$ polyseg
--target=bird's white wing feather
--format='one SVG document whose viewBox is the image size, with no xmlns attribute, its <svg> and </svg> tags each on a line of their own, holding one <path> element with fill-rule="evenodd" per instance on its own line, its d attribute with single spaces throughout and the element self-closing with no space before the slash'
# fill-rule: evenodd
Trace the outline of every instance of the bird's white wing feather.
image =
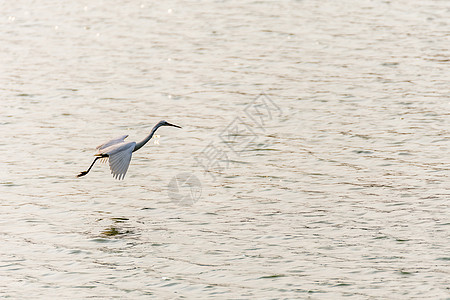
<svg viewBox="0 0 450 300">
<path fill-rule="evenodd" d="M 124 141 L 128 136 L 129 135 L 126 135 L 113 139 L 107 142 L 96 147 L 99 151 L 116 144 L 123 143 Z"/>
<path fill-rule="evenodd" d="M 109 162 L 110 168 L 114 178 L 119 179 L 119 180 L 124 178 L 129 166 L 134 148 L 136 144 L 134 141 L 129 143 L 124 143 L 121 145 L 117 145 L 117 147 L 111 146 L 107 149 L 112 148 L 108 153 L 109 157 Z"/>
</svg>

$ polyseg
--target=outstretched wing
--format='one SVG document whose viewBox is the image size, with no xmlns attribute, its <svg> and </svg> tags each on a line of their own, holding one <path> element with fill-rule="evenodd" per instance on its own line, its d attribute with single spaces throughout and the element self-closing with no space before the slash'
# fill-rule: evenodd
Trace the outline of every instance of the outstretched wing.
<svg viewBox="0 0 450 300">
<path fill-rule="evenodd" d="M 123 143 L 123 145 L 120 145 L 109 153 L 108 152 L 109 158 L 109 162 L 110 168 L 114 178 L 119 180 L 124 178 L 129 166 L 134 148 L 136 143 L 134 141 L 129 143 Z"/>
<path fill-rule="evenodd" d="M 124 141 L 128 136 L 129 135 L 126 135 L 113 139 L 95 148 L 99 150 L 99 151 L 116 144 L 123 143 Z"/>
</svg>

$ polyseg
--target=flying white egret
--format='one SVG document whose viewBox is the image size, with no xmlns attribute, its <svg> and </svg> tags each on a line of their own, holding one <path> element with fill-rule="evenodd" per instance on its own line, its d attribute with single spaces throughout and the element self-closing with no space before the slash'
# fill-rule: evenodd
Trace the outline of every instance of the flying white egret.
<svg viewBox="0 0 450 300">
<path fill-rule="evenodd" d="M 87 171 L 83 171 L 76 176 L 81 177 L 89 173 L 89 172 L 97 160 L 103 158 L 109 160 L 109 165 L 114 178 L 119 180 L 124 178 L 131 160 L 132 153 L 138 150 L 146 144 L 151 139 L 158 128 L 162 126 L 171 126 L 181 128 L 181 127 L 162 120 L 155 125 L 148 136 L 138 143 L 134 142 L 127 142 L 123 141 L 129 136 L 125 135 L 107 142 L 97 147 L 97 153 L 93 156 L 96 156 L 94 160 Z"/>
</svg>

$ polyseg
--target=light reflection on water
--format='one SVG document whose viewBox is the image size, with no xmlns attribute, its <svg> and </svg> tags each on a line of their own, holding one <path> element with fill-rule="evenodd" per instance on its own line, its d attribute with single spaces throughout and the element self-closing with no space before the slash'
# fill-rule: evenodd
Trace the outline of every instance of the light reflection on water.
<svg viewBox="0 0 450 300">
<path fill-rule="evenodd" d="M 142 298 L 150 295 L 159 298 L 220 296 L 224 298 L 336 298 L 346 296 L 357 298 L 446 298 L 449 291 L 449 136 L 448 5 L 444 2 L 401 1 L 397 2 L 309 1 L 188 4 L 174 1 L 161 3 L 61 3 L 42 1 L 24 6 L 18 1 L 0 4 L 3 14 L 0 49 L 2 54 L 0 126 L 2 130 L 0 182 L 2 249 L 0 253 L 0 295 L 10 297 L 91 296 Z M 181 131 L 159 130 L 159 138 L 134 154 L 126 179 L 118 182 L 111 177 L 107 166 L 99 164 L 82 180 L 74 176 L 90 164 L 95 146 L 111 138 L 129 133 L 129 140 L 140 140 L 160 118 L 183 126 Z M 251 127 L 256 139 L 249 139 L 239 154 L 231 152 L 230 145 L 236 145 L 252 135 L 235 135 L 236 140 L 224 144 L 224 130 L 235 121 L 251 122 L 244 110 L 264 91 L 283 112 L 262 128 Z M 168 185 L 176 175 L 193 173 L 201 182 L 201 197 L 190 206 L 178 206 L 169 196 Z M 196 160 L 209 144 L 228 150 L 229 158 L 216 161 L 227 167 L 206 174 Z"/>
</svg>

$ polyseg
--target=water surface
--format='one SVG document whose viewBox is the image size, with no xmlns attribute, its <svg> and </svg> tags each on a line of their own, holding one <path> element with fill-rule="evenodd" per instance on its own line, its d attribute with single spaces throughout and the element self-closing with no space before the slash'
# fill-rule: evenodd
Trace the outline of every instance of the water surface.
<svg viewBox="0 0 450 300">
<path fill-rule="evenodd" d="M 172 0 L 160 3 L 132 1 L 18 1 L 0 3 L 1 107 L 0 234 L 3 242 L 0 252 L 0 296 L 16 298 L 39 297 L 159 298 L 309 298 L 444 299 L 449 297 L 450 275 L 449 217 L 450 121 L 449 25 L 450 7 L 447 1 L 250 1 L 209 2 L 198 4 Z M 127 133 L 131 142 L 142 139 L 161 118 L 182 126 L 182 130 L 166 127 L 158 130 L 159 137 L 134 154 L 125 181 L 113 180 L 106 165 L 97 164 L 88 176 L 78 179 L 74 175 L 90 166 L 95 146 Z M 191 198 L 191 203 L 179 203 L 170 197 L 170 181 L 180 174 L 192 174 L 201 183 L 201 194 Z M 213 155 L 205 172 L 199 161 L 208 149 Z M 272 104 L 269 116 L 258 98 L 261 94 Z M 189 196 L 189 186 L 177 192 Z M 256 104 L 261 114 L 251 114 Z"/>
</svg>

